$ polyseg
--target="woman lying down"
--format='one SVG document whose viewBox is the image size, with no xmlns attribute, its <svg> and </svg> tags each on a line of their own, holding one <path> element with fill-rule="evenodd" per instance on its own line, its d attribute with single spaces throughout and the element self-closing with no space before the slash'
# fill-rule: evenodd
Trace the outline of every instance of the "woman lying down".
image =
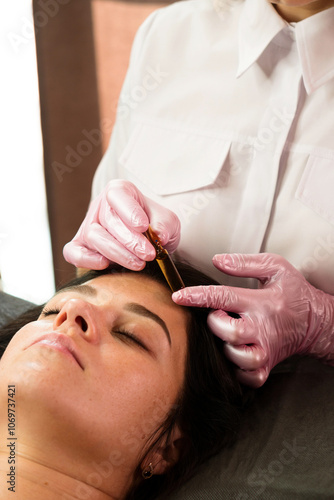
<svg viewBox="0 0 334 500">
<path fill-rule="evenodd" d="M 207 329 L 207 310 L 177 306 L 172 300 L 170 289 L 154 261 L 141 272 L 133 272 L 122 268 L 91 272 L 62 289 L 42 308 L 36 308 L 1 330 L 0 393 L 0 467 L 1 473 L 0 498 L 26 500 L 95 500 L 152 499 L 163 493 L 165 497 L 189 478 L 200 464 L 233 442 L 237 433 L 241 391 L 227 362 L 221 352 L 222 342 Z M 8 441 L 8 386 L 15 386 L 15 407 L 17 440 Z M 177 264 L 186 286 L 212 283 L 212 279 L 183 264 Z M 15 452 L 15 468 L 10 470 L 8 442 Z M 10 488 L 14 473 L 14 492 Z"/>
</svg>

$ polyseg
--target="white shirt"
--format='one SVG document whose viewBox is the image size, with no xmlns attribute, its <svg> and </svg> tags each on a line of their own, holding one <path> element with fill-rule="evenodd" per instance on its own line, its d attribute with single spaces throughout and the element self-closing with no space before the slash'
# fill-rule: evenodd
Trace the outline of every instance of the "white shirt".
<svg viewBox="0 0 334 500">
<path fill-rule="evenodd" d="M 284 256 L 308 278 L 311 283 L 329 293 L 334 293 L 334 7 L 292 25 L 284 21 L 266 0 L 246 0 L 242 2 L 223 0 L 189 0 L 176 3 L 153 13 L 140 28 L 135 39 L 128 72 L 119 102 L 118 116 L 109 147 L 97 171 L 93 186 L 93 197 L 97 195 L 111 178 L 123 178 L 132 181 L 144 194 L 174 211 L 181 220 L 181 241 L 178 254 L 222 283 L 231 284 L 246 284 L 237 279 L 226 277 L 211 266 L 212 255 L 219 253 L 247 253 L 272 252 Z"/>
</svg>

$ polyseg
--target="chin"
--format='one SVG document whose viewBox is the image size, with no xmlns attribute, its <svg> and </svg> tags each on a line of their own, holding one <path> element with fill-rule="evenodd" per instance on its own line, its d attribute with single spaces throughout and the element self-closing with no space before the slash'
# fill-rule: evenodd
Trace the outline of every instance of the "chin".
<svg viewBox="0 0 334 500">
<path fill-rule="evenodd" d="M 318 0 L 309 1 L 311 0 L 270 0 L 270 3 L 280 5 L 287 7 L 292 7 L 296 8 L 300 7 L 304 7 L 313 3 Z"/>
</svg>

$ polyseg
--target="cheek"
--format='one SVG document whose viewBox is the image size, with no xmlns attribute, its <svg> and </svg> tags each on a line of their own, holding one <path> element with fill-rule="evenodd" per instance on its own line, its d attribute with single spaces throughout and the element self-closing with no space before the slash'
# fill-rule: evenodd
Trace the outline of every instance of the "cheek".
<svg viewBox="0 0 334 500">
<path fill-rule="evenodd" d="M 91 392 L 95 397 L 91 402 L 90 411 L 94 412 L 98 408 L 98 419 L 101 425 L 105 430 L 105 435 L 108 435 L 118 442 L 118 447 L 122 448 L 131 446 L 131 451 L 136 451 L 136 446 L 140 452 L 147 440 L 163 422 L 174 403 L 179 390 L 152 367 L 150 362 L 143 362 L 134 364 L 128 359 L 116 368 L 111 369 L 113 358 L 110 358 L 110 369 L 97 382 Z"/>
<path fill-rule="evenodd" d="M 24 348 L 28 346 L 30 342 L 33 342 L 34 334 L 37 328 L 35 323 L 30 323 L 19 330 L 14 336 L 9 343 L 0 361 L 0 371 L 2 375 L 18 371 L 18 367 L 17 364 L 24 353 L 23 352 Z M 0 380 L 3 380 L 1 376 Z"/>
<path fill-rule="evenodd" d="M 138 461 L 149 444 L 151 438 L 164 422 L 174 403 L 169 396 L 168 392 L 161 388 L 152 386 L 145 391 L 140 387 L 133 385 L 132 389 L 126 388 L 120 398 L 111 396 L 110 403 L 110 411 L 106 420 L 102 424 L 108 423 L 104 433 L 113 443 L 114 448 L 120 452 L 122 456 L 134 456 Z"/>
<path fill-rule="evenodd" d="M 92 377 L 89 382 L 92 386 L 92 393 L 96 394 L 101 405 L 106 407 L 112 414 L 116 411 L 123 411 L 125 415 L 139 414 L 141 416 L 148 415 L 156 405 L 160 406 L 174 400 L 177 393 L 174 381 L 168 381 L 167 376 L 150 361 L 139 360 L 130 356 L 126 359 L 123 358 L 121 363 L 112 357 L 108 358 L 108 363 L 101 363 L 101 369 L 96 377 Z"/>
<path fill-rule="evenodd" d="M 58 375 L 64 373 L 64 362 L 57 352 L 42 347 L 30 346 L 34 340 L 52 328 L 47 322 L 35 322 L 27 325 L 17 332 L 12 339 L 0 361 L 0 377 L 2 390 L 8 385 L 14 384 L 20 392 L 22 397 L 35 397 L 40 394 L 43 397 L 47 399 L 59 396 L 60 391 L 64 390 L 66 384 L 71 384 L 75 369 L 70 366 L 66 376 L 67 382 L 64 384 L 64 377 Z"/>
</svg>

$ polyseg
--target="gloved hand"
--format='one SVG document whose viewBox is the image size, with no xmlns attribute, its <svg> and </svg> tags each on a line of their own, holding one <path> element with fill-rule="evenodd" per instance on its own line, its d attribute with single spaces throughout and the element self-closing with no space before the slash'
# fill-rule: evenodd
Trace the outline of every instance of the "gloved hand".
<svg viewBox="0 0 334 500">
<path fill-rule="evenodd" d="M 178 304 L 189 306 L 205 307 L 217 309 L 209 314 L 208 323 L 213 332 L 226 342 L 224 348 L 227 357 L 238 366 L 237 372 L 239 380 L 243 383 L 255 387 L 260 387 L 266 380 L 271 370 L 276 364 L 294 354 L 304 354 L 313 355 L 334 365 L 334 297 L 315 288 L 307 282 L 303 275 L 282 257 L 272 254 L 243 255 L 235 254 L 214 256 L 213 263 L 218 269 L 230 275 L 257 278 L 260 283 L 259 289 L 247 289 L 222 286 L 202 286 L 185 288 L 173 294 L 173 300 Z M 238 313 L 239 318 L 230 317 L 227 312 Z"/>
<path fill-rule="evenodd" d="M 180 238 L 180 223 L 178 218 L 174 213 L 143 195 L 131 182 L 123 180 L 114 180 L 109 182 L 104 190 L 91 204 L 86 216 L 73 240 L 65 245 L 63 252 L 66 260 L 78 267 L 97 270 L 106 268 L 112 261 L 132 270 L 139 270 L 145 267 L 145 262 L 155 259 L 155 249 L 142 233 L 148 229 L 149 223 L 163 245 L 170 253 L 176 249 Z"/>
</svg>

